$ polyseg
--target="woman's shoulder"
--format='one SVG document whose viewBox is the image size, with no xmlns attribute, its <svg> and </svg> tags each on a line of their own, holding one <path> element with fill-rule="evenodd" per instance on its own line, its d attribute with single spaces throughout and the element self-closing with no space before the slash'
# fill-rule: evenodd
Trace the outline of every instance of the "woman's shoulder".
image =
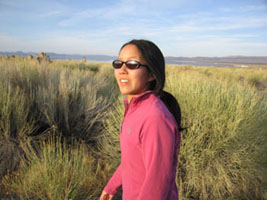
<svg viewBox="0 0 267 200">
<path fill-rule="evenodd" d="M 142 121 L 144 120 L 146 121 L 155 120 L 172 119 L 172 115 L 169 111 L 167 107 L 164 103 L 160 98 L 160 97 L 156 95 L 152 92 L 150 91 L 148 91 L 141 96 L 133 100 L 132 105 L 133 110 L 137 111 L 133 113 L 135 113 L 135 117 L 138 117 L 138 121 Z"/>
<path fill-rule="evenodd" d="M 151 119 L 162 119 L 160 120 L 167 118 L 167 119 L 171 117 L 171 114 L 168 109 L 164 103 L 158 96 L 152 95 L 149 99 L 144 105 L 143 109 L 144 117 Z"/>
<path fill-rule="evenodd" d="M 142 128 L 141 135 L 147 134 L 147 132 L 158 132 L 158 131 L 166 134 L 167 133 L 173 133 L 177 131 L 178 129 L 177 124 L 174 118 L 165 105 L 160 99 L 158 99 L 149 103 L 148 108 L 146 113 L 142 116 L 142 120 L 140 121 L 141 125 L 140 127 Z"/>
</svg>

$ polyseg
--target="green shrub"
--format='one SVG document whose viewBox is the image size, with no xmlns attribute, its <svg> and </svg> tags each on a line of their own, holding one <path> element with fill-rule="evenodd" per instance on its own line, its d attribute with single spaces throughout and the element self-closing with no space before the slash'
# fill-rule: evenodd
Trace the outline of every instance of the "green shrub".
<svg viewBox="0 0 267 200">
<path fill-rule="evenodd" d="M 255 75 L 251 75 L 247 78 L 247 82 L 250 86 L 254 87 L 259 90 L 263 90 L 264 88 L 262 81 L 261 83 L 262 78 L 263 77 L 257 74 L 256 75 L 254 74 Z"/>
<path fill-rule="evenodd" d="M 95 64 L 88 64 L 76 62 L 77 63 L 69 63 L 65 62 L 62 66 L 68 69 L 74 70 L 75 69 L 82 70 L 80 71 L 85 71 L 87 70 L 93 72 L 99 72 L 99 66 Z"/>
<path fill-rule="evenodd" d="M 105 128 L 99 139 L 99 143 L 98 146 L 100 153 L 101 151 L 100 156 L 113 166 L 116 167 L 120 164 L 120 125 L 123 119 L 124 110 L 124 106 L 122 102 L 123 100 L 123 96 L 121 96 L 116 100 L 115 100 L 114 104 L 110 109 L 106 120 L 105 121 L 104 126 Z"/>
<path fill-rule="evenodd" d="M 111 104 L 110 98 L 114 95 L 112 86 L 107 74 L 95 73 L 91 71 L 81 71 L 78 69 L 71 69 L 65 68 L 59 63 L 53 63 L 48 65 L 32 63 L 19 60 L 13 60 L 6 62 L 0 62 L 0 109 L 0 177 L 6 175 L 8 171 L 11 173 L 18 169 L 21 158 L 25 157 L 26 152 L 21 147 L 27 142 L 34 144 L 45 142 L 52 132 L 57 135 L 62 135 L 70 142 L 75 138 L 80 141 L 82 140 L 87 143 L 88 147 L 93 151 L 95 147 L 96 141 L 103 127 L 102 122 L 106 115 L 106 110 Z M 103 93 L 110 86 L 109 94 Z M 40 149 L 44 147 L 36 145 L 35 149 Z M 19 167 L 25 170 L 28 165 Z M 104 163 L 99 165 L 106 166 Z M 22 178 L 20 173 L 19 179 Z M 26 183 L 24 187 L 28 187 Z M 28 159 L 31 156 L 27 155 Z M 98 191 L 101 189 L 94 189 Z"/>
<path fill-rule="evenodd" d="M 264 188 L 266 188 L 267 172 L 265 167 L 267 162 L 266 146 L 267 136 L 266 132 L 267 128 L 267 102 L 265 97 L 260 96 L 251 89 L 247 89 L 238 85 L 229 87 L 228 82 L 217 82 L 195 76 L 182 76 L 178 74 L 168 77 L 168 85 L 167 89 L 176 96 L 182 108 L 183 126 L 188 127 L 186 131 L 182 132 L 182 141 L 179 156 L 178 181 L 181 199 L 188 199 L 191 197 L 199 199 L 262 199 L 264 194 Z"/>
<path fill-rule="evenodd" d="M 36 199 L 57 200 L 70 199 L 75 200 L 86 199 L 90 200 L 99 198 L 102 190 L 102 183 L 107 181 L 107 179 L 111 172 L 111 168 L 107 165 L 101 159 L 97 160 L 90 154 L 87 148 L 84 144 L 73 142 L 71 146 L 59 137 L 50 137 L 47 142 L 43 141 L 38 145 L 38 149 L 35 149 L 30 146 L 24 147 L 26 154 L 26 159 L 22 161 L 20 169 L 15 173 L 13 173 L 8 176 L 2 181 L 6 189 L 6 193 L 14 194 L 21 199 Z"/>
<path fill-rule="evenodd" d="M 12 89 L 11 85 L 5 86 L 0 82 L 0 178 L 5 175 L 10 171 L 16 170 L 19 166 L 20 159 L 23 155 L 23 151 L 20 147 L 20 144 L 24 143 L 27 139 L 26 138 L 27 136 L 32 134 L 34 130 L 34 126 L 32 121 L 29 117 L 29 111 L 30 113 L 28 102 L 26 96 L 17 88 Z"/>
<path fill-rule="evenodd" d="M 54 62 L 48 65 L 17 61 L 4 62 L 0 64 L 0 69 L 3 73 L 0 76 L 0 80 L 5 87 L 10 87 L 10 90 L 19 90 L 27 99 L 27 105 L 30 110 L 29 118 L 33 119 L 36 131 L 31 135 L 43 135 L 52 128 L 60 132 L 65 136 L 69 137 L 73 137 L 94 143 L 95 138 L 102 127 L 101 119 L 105 117 L 105 111 L 111 103 L 110 98 L 116 94 L 113 91 L 112 82 L 106 74 L 96 74 L 90 70 L 88 71 L 82 71 L 78 69 L 79 63 L 76 64 L 77 68 L 72 69 L 64 67 L 64 63 L 60 62 Z M 104 92 L 109 90 L 109 94 Z"/>
<path fill-rule="evenodd" d="M 21 138 L 21 139 L 29 134 L 33 131 L 33 125 L 30 120 L 29 117 L 30 108 L 27 101 L 29 99 L 24 95 L 25 94 L 18 89 L 20 88 L 12 88 L 9 84 L 6 88 L 0 81 L 0 109 L 1 107 L 0 114 L 0 139 L 5 139 L 12 138 L 14 139 Z"/>
</svg>

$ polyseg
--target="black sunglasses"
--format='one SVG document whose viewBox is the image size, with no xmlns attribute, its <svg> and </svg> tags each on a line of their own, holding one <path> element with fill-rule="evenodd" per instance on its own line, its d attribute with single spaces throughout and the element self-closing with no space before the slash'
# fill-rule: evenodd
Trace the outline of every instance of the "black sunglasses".
<svg viewBox="0 0 267 200">
<path fill-rule="evenodd" d="M 137 69 L 141 66 L 146 66 L 147 68 L 147 65 L 143 64 L 141 64 L 141 63 L 137 61 L 131 60 L 125 62 L 118 60 L 114 60 L 112 63 L 113 67 L 116 69 L 120 69 L 123 65 L 124 63 L 128 69 Z"/>
</svg>

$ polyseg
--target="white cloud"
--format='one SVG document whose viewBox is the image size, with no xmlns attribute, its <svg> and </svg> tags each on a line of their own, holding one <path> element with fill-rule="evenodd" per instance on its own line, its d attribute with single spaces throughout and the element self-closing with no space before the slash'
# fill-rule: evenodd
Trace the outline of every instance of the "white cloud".
<svg viewBox="0 0 267 200">
<path fill-rule="evenodd" d="M 190 41 L 184 40 L 177 41 L 173 41 L 172 45 L 173 49 L 169 48 L 168 46 L 164 47 L 166 50 L 165 55 L 180 56 L 228 56 L 233 55 L 256 56 L 267 56 L 267 42 L 253 42 L 243 41 L 239 39 L 238 35 L 235 37 L 230 37 L 232 36 L 227 37 L 213 36 L 207 37 L 203 39 L 199 38 L 195 38 Z M 176 48 L 176 52 L 172 50 Z"/>
<path fill-rule="evenodd" d="M 114 3 L 104 7 L 96 8 L 86 8 L 81 10 L 77 10 L 69 8 L 70 12 L 68 13 L 68 17 L 59 22 L 59 26 L 71 26 L 81 22 L 85 23 L 87 19 L 88 20 L 104 20 L 108 23 L 120 24 L 122 23 L 131 25 L 133 23 L 140 23 L 146 21 L 149 23 L 153 20 L 165 18 L 162 15 L 168 13 L 168 8 L 180 7 L 180 5 L 187 1 L 183 0 L 169 0 L 165 1 L 157 0 L 137 0 L 133 1 L 129 0 L 121 0 L 119 1 L 114 1 Z"/>
<path fill-rule="evenodd" d="M 3 6 L 13 7 L 18 8 L 24 7 L 25 5 L 29 5 L 34 4 L 35 1 L 33 0 L 23 0 L 25 1 L 17 0 L 2 0 L 1 2 L 0 0 L 0 5 Z"/>
<path fill-rule="evenodd" d="M 178 17 L 182 19 L 180 23 L 181 24 L 175 25 L 172 27 L 172 31 L 186 32 L 195 31 L 203 31 L 205 32 L 213 30 L 215 31 L 230 30 L 234 30 L 246 28 L 265 27 L 266 27 L 267 23 L 267 15 L 265 16 L 257 16 L 249 17 L 249 16 L 245 18 L 242 16 L 217 16 L 216 14 L 212 13 L 194 13 L 196 14 L 188 15 L 183 15 Z"/>
<path fill-rule="evenodd" d="M 49 17 L 62 16 L 66 13 L 62 10 L 51 10 L 53 11 L 43 12 L 38 15 L 40 16 L 38 17 L 44 18 Z"/>
<path fill-rule="evenodd" d="M 240 10 L 243 12 L 254 12 L 263 11 L 267 11 L 267 1 L 266 4 L 258 5 L 249 5 L 241 7 Z"/>
</svg>

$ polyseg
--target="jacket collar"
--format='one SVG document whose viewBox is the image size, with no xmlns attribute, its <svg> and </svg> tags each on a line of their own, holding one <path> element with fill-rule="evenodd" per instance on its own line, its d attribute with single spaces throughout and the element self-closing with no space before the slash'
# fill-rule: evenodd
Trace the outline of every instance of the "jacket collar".
<svg viewBox="0 0 267 200">
<path fill-rule="evenodd" d="M 148 90 L 144 92 L 138 96 L 134 97 L 133 96 L 129 104 L 128 100 L 127 96 L 126 98 L 124 98 L 123 102 L 124 100 L 124 104 L 126 107 L 130 105 L 128 104 L 136 105 L 137 104 L 143 100 L 149 97 L 153 92 L 152 90 Z"/>
</svg>

